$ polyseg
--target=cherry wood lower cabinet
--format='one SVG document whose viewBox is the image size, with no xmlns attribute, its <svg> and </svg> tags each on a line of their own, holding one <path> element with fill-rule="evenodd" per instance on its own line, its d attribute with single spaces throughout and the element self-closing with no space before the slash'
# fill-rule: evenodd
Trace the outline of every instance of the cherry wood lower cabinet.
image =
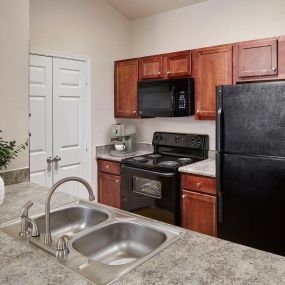
<svg viewBox="0 0 285 285">
<path fill-rule="evenodd" d="M 120 163 L 100 159 L 98 162 L 98 187 L 99 203 L 100 203 L 117 208 L 121 208 L 121 201 L 120 178 Z"/>
<path fill-rule="evenodd" d="M 98 184 L 99 198 L 99 202 L 103 204 L 117 208 L 121 208 L 121 202 L 120 181 L 120 176 L 113 175 L 104 173 L 98 173 Z"/>
<path fill-rule="evenodd" d="M 215 179 L 192 175 L 184 174 L 182 176 L 182 195 L 181 204 L 182 226 L 187 229 L 195 231 L 212 236 L 216 236 L 216 206 L 215 185 Z M 211 184 L 213 189 L 209 192 L 209 187 Z M 205 185 L 206 193 L 202 193 Z M 197 188 L 199 191 L 198 193 Z"/>
</svg>

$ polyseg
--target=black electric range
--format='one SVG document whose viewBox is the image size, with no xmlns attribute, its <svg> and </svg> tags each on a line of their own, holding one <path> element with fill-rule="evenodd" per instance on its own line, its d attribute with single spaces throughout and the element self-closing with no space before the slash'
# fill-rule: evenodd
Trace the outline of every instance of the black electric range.
<svg viewBox="0 0 285 285">
<path fill-rule="evenodd" d="M 129 211 L 148 217 L 172 224 L 180 225 L 180 185 L 178 169 L 182 166 L 200 161 L 208 158 L 209 143 L 209 139 L 208 135 L 187 134 L 176 133 L 154 132 L 152 143 L 154 147 L 154 152 L 147 155 L 124 159 L 121 163 L 121 185 L 122 209 Z"/>
</svg>

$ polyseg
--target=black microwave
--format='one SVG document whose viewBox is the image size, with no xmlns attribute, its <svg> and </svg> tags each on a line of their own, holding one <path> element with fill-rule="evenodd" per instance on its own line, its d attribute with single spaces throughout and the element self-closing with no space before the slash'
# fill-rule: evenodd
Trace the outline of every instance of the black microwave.
<svg viewBox="0 0 285 285">
<path fill-rule="evenodd" d="M 138 107 L 139 115 L 143 117 L 176 117 L 189 116 L 194 115 L 194 78 L 181 78 L 179 79 L 162 80 L 144 81 L 140 81 L 138 84 Z"/>
</svg>

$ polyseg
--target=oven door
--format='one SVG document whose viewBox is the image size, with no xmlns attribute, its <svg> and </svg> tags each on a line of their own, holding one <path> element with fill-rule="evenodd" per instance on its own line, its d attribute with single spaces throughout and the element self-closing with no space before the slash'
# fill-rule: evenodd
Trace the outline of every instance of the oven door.
<svg viewBox="0 0 285 285">
<path fill-rule="evenodd" d="M 179 182 L 177 174 L 173 172 L 166 173 L 158 172 L 122 165 L 121 172 L 121 201 L 122 209 L 147 217 L 168 223 L 178 225 L 180 224 L 180 205 Z"/>
</svg>

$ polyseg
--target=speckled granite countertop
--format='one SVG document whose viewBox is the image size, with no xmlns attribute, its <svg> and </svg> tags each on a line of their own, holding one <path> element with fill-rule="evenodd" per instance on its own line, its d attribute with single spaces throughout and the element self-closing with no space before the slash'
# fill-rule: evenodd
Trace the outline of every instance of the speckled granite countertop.
<svg viewBox="0 0 285 285">
<path fill-rule="evenodd" d="M 112 284 L 115 285 L 150 285 L 183 284 L 181 285 L 197 284 L 285 284 L 285 258 L 218 239 L 189 231 L 179 239 L 179 240 L 157 255 Z M 76 284 L 85 285 L 90 284 L 76 274 L 49 259 L 34 252 L 24 245 L 17 242 L 0 230 L 0 285 L 21 285 L 25 284 L 34 285 Z M 5 203 L 0 206 L 0 223 L 18 217 L 20 208 L 29 198 L 35 202 L 31 212 L 43 211 L 46 188 L 27 183 L 6 187 Z M 71 202 L 75 199 L 63 193 L 55 193 L 59 198 L 60 194 L 66 203 Z M 51 205 L 55 206 L 56 201 L 53 197 Z"/>
<path fill-rule="evenodd" d="M 181 167 L 179 169 L 180 172 L 194 174 L 204 176 L 212 177 L 216 177 L 216 170 L 215 159 L 210 159 L 212 158 L 208 159 L 195 163 Z"/>
<path fill-rule="evenodd" d="M 96 158 L 104 159 L 107 160 L 120 162 L 122 159 L 131 157 L 144 155 L 148 154 L 153 153 L 153 147 L 151 144 L 143 143 L 137 143 L 136 146 L 136 152 L 129 155 L 130 156 L 126 156 L 120 157 L 111 155 L 110 153 L 110 149 L 111 145 L 107 145 L 99 146 L 96 147 Z"/>
</svg>

